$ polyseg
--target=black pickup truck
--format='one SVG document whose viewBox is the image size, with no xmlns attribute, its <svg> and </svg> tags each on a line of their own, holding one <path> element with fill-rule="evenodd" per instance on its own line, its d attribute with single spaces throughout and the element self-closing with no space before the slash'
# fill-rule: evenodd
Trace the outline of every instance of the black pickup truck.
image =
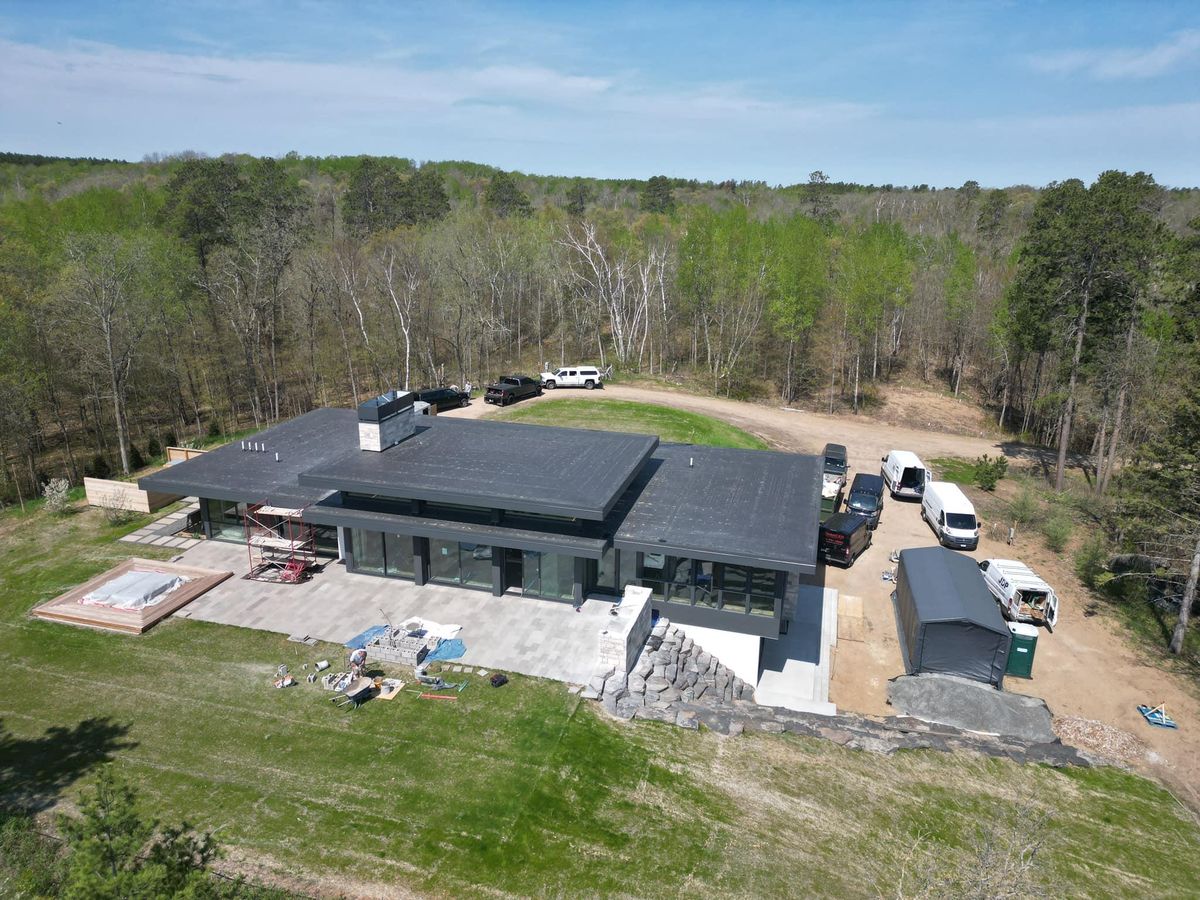
<svg viewBox="0 0 1200 900">
<path fill-rule="evenodd" d="M 542 392 L 542 386 L 539 380 L 523 376 L 513 376 L 500 377 L 495 384 L 487 385 L 484 396 L 485 402 L 505 406 L 531 396 L 540 396 Z"/>
</svg>

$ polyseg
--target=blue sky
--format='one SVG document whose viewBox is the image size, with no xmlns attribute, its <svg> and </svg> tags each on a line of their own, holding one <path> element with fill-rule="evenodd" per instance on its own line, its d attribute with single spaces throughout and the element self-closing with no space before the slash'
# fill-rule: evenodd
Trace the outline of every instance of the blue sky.
<svg viewBox="0 0 1200 900">
<path fill-rule="evenodd" d="M 675 176 L 794 183 L 820 168 L 836 180 L 952 186 L 972 177 L 986 186 L 1045 183 L 1114 168 L 1151 171 L 1165 185 L 1200 185 L 1200 3 L 747 3 L 541 3 L 211 2 L 71 2 L 0 1 L 0 149 L 141 159 L 146 153 L 178 151 L 329 154 L 379 153 L 423 159 L 467 159 L 530 172 L 611 177 Z"/>
</svg>

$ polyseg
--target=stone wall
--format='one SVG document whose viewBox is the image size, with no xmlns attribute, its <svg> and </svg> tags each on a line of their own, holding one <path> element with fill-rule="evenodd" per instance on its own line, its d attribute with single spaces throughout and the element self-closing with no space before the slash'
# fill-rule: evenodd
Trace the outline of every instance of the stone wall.
<svg viewBox="0 0 1200 900">
<path fill-rule="evenodd" d="M 694 642 L 683 630 L 661 617 L 652 629 L 629 673 L 603 662 L 581 694 L 586 699 L 601 699 L 610 712 L 630 718 L 640 707 L 667 711 L 675 704 L 695 702 L 715 707 L 738 700 L 753 700 L 753 686 L 745 683 L 716 658 Z"/>
<path fill-rule="evenodd" d="M 631 585 L 626 587 L 623 598 L 608 626 L 601 632 L 599 640 L 599 668 L 613 672 L 628 673 L 633 667 L 651 632 L 651 589 Z"/>
<path fill-rule="evenodd" d="M 996 757 L 1055 766 L 1087 766 L 1104 762 L 1056 740 L 1042 742 L 982 734 L 902 716 L 877 719 L 851 714 L 829 716 L 800 712 L 754 703 L 754 688 L 740 679 L 665 618 L 658 619 L 630 673 L 611 666 L 601 666 L 580 693 L 581 698 L 599 700 L 608 713 L 622 719 L 642 719 L 663 722 L 694 730 L 702 726 L 720 734 L 739 735 L 746 731 L 795 734 L 827 740 L 848 748 L 888 754 L 901 750 L 924 749 L 951 752 L 974 752 Z"/>
</svg>

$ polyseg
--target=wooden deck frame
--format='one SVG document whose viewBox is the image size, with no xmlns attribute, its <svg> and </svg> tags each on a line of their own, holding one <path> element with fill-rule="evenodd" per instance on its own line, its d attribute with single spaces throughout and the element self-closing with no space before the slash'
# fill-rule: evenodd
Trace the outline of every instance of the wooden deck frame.
<svg viewBox="0 0 1200 900">
<path fill-rule="evenodd" d="M 129 634 L 142 634 L 156 624 L 231 576 L 232 572 L 198 568 L 169 562 L 149 560 L 135 557 L 127 560 L 65 593 L 34 608 L 30 615 L 46 620 Z M 88 592 L 120 576 L 133 571 L 149 572 L 186 577 L 190 580 L 171 592 L 161 603 L 139 610 L 118 610 L 102 606 L 85 604 L 79 602 Z"/>
</svg>

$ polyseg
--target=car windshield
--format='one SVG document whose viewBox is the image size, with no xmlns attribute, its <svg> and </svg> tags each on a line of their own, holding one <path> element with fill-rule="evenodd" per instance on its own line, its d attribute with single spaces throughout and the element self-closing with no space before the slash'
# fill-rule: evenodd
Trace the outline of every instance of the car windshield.
<svg viewBox="0 0 1200 900">
<path fill-rule="evenodd" d="M 826 457 L 825 462 L 825 472 L 841 473 L 846 471 L 847 465 L 845 461 L 836 458 Z"/>
<path fill-rule="evenodd" d="M 878 508 L 879 502 L 877 497 L 872 494 L 866 493 L 852 493 L 848 500 L 848 506 L 853 509 L 865 512 L 873 512 Z"/>
<path fill-rule="evenodd" d="M 946 516 L 946 524 L 948 528 L 967 530 L 974 530 L 976 527 L 976 520 L 974 515 L 970 514 L 960 514 L 948 513 Z"/>
</svg>

